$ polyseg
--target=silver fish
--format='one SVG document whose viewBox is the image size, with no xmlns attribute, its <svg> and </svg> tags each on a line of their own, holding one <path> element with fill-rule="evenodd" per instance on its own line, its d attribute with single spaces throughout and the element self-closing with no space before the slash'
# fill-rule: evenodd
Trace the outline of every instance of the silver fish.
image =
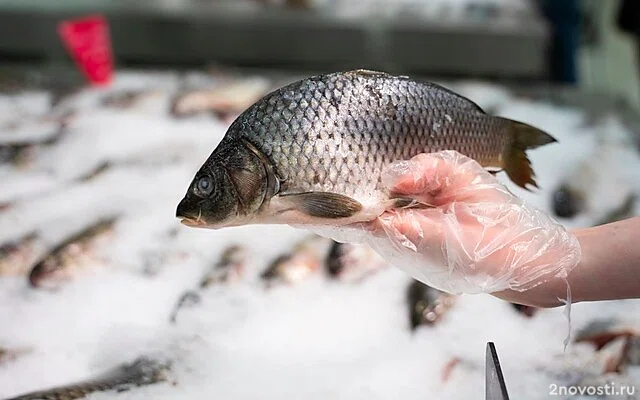
<svg viewBox="0 0 640 400">
<path fill-rule="evenodd" d="M 0 276 L 7 275 L 22 275 L 27 273 L 30 267 L 37 259 L 43 249 L 38 242 L 38 235 L 34 232 L 15 241 L 6 243 L 0 246 Z"/>
<path fill-rule="evenodd" d="M 176 117 L 185 117 L 203 112 L 212 112 L 218 115 L 223 120 L 227 115 L 231 115 L 235 118 L 244 110 L 262 97 L 270 89 L 270 82 L 264 79 L 253 78 L 240 80 L 210 89 L 187 92 L 178 96 L 175 100 L 171 110 L 171 114 Z"/>
<path fill-rule="evenodd" d="M 95 392 L 112 391 L 117 391 L 119 392 L 129 390 L 135 387 L 149 385 L 167 380 L 167 372 L 170 367 L 170 363 L 160 362 L 146 357 L 142 357 L 128 365 L 121 366 L 112 371 L 107 372 L 104 376 L 89 380 L 46 390 L 34 392 L 7 399 L 5 400 L 70 400 L 83 398 Z"/>
<path fill-rule="evenodd" d="M 414 330 L 423 325 L 431 326 L 440 321 L 443 317 L 454 305 L 457 297 L 426 285 L 419 281 L 413 280 L 407 289 L 406 297 L 409 310 L 410 328 Z"/>
<path fill-rule="evenodd" d="M 610 342 L 621 337 L 631 337 L 640 335 L 640 332 L 632 326 L 618 320 L 609 318 L 595 319 L 577 332 L 574 340 L 576 343 L 580 343 L 584 342 L 593 344 L 596 350 L 600 350 Z"/>
<path fill-rule="evenodd" d="M 372 249 L 365 245 L 349 243 L 342 243 L 334 241 L 325 259 L 325 267 L 328 274 L 331 278 L 341 281 L 355 283 L 360 282 L 379 271 L 389 264 Z"/>
<path fill-rule="evenodd" d="M 267 282 L 267 287 L 271 286 L 276 282 L 282 282 L 289 285 L 293 285 L 303 281 L 318 272 L 322 265 L 322 259 L 329 241 L 322 237 L 315 235 L 311 235 L 299 241 L 289 253 L 282 254 L 275 258 L 262 273 L 260 278 Z"/>
<path fill-rule="evenodd" d="M 217 283 L 235 282 L 239 280 L 243 275 L 247 257 L 247 253 L 246 249 L 238 245 L 233 245 L 224 250 L 220 259 L 203 277 L 199 285 L 201 290 Z"/>
<path fill-rule="evenodd" d="M 150 90 L 136 90 L 132 91 L 126 91 L 115 93 L 108 95 L 102 99 L 102 105 L 106 107 L 124 110 L 140 107 L 146 101 L 148 101 L 154 98 L 158 98 L 163 95 L 160 91 Z"/>
<path fill-rule="evenodd" d="M 71 236 L 58 245 L 34 265 L 29 275 L 29 282 L 32 287 L 39 287 L 56 288 L 63 281 L 69 278 L 72 274 L 73 270 L 95 262 L 99 262 L 100 258 L 95 254 L 97 248 L 112 236 L 114 226 L 118 218 L 116 217 L 110 217 L 101 220 L 78 233 Z"/>
<path fill-rule="evenodd" d="M 408 204 L 407 200 L 386 191 L 382 181 L 383 168 L 392 162 L 408 159 L 420 153 L 448 150 L 456 150 L 476 160 L 488 169 L 504 171 L 519 186 L 536 185 L 526 150 L 557 141 L 552 136 L 527 124 L 489 115 L 473 102 L 441 86 L 378 72 L 357 70 L 311 77 L 288 85 L 268 94 L 241 114 L 230 126 L 224 138 L 195 175 L 186 194 L 177 207 L 176 215 L 187 226 L 213 228 L 253 224 L 342 225 L 375 219 L 386 209 Z"/>
</svg>

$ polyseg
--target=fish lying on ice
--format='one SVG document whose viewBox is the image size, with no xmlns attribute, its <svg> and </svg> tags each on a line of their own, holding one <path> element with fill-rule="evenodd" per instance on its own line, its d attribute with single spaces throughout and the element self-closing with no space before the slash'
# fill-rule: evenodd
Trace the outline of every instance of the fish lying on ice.
<svg viewBox="0 0 640 400">
<path fill-rule="evenodd" d="M 117 217 L 103 219 L 65 240 L 54 248 L 48 254 L 35 264 L 29 275 L 29 281 L 32 287 L 57 287 L 60 282 L 69 277 L 74 269 L 85 265 L 97 261 L 96 252 L 96 248 L 106 239 L 110 237 Z"/>
<path fill-rule="evenodd" d="M 225 249 L 219 261 L 205 274 L 200 283 L 200 288 L 206 288 L 214 284 L 219 283 L 234 282 L 239 280 L 243 275 L 247 257 L 246 250 L 244 247 L 237 245 L 232 245 Z"/>
<path fill-rule="evenodd" d="M 7 400 L 70 400 L 83 398 L 95 392 L 114 391 L 120 392 L 130 390 L 135 387 L 145 386 L 165 381 L 167 380 L 167 373 L 170 367 L 170 363 L 162 362 L 146 357 L 142 357 L 130 364 L 121 366 L 112 371 L 107 372 L 105 375 L 89 380 L 46 390 L 21 395 Z"/>
<path fill-rule="evenodd" d="M 142 108 L 152 101 L 163 97 L 163 93 L 156 90 L 132 90 L 109 94 L 101 100 L 102 106 L 112 108 L 123 110 L 127 110 L 139 108 Z"/>
<path fill-rule="evenodd" d="M 611 341 L 621 337 L 630 337 L 640 335 L 640 331 L 635 328 L 615 319 L 606 318 L 604 319 L 597 319 L 592 321 L 582 328 L 577 332 L 574 340 L 576 343 L 580 343 L 584 342 L 593 344 L 597 350 L 599 350 Z"/>
<path fill-rule="evenodd" d="M 550 135 L 530 125 L 487 114 L 473 102 L 440 86 L 374 71 L 357 70 L 312 77 L 288 85 L 268 94 L 241 114 L 231 125 L 224 138 L 195 175 L 186 194 L 177 207 L 176 214 L 186 226 L 214 228 L 252 224 L 324 225 L 337 226 L 373 220 L 388 208 L 407 205 L 408 201 L 385 191 L 382 179 L 383 168 L 392 162 L 408 159 L 420 153 L 454 150 L 473 158 L 489 170 L 504 170 L 513 182 L 522 187 L 536 186 L 533 171 L 525 151 L 556 141 Z"/>
<path fill-rule="evenodd" d="M 0 245 L 0 276 L 7 275 L 21 275 L 26 274 L 31 266 L 36 260 L 42 250 L 42 246 L 38 244 L 38 235 L 34 232 L 16 240 Z"/>
<path fill-rule="evenodd" d="M 359 282 L 387 266 L 389 264 L 372 249 L 368 246 L 359 244 L 345 243 L 336 242 L 334 241 L 325 259 L 325 266 L 329 276 L 340 281 L 353 282 Z"/>
<path fill-rule="evenodd" d="M 316 235 L 311 235 L 298 242 L 290 252 L 280 255 L 273 260 L 261 275 L 262 279 L 267 282 L 268 286 L 277 281 L 281 281 L 287 284 L 295 284 L 304 280 L 320 270 L 324 253 L 324 248 L 328 242 L 326 239 Z"/>
<path fill-rule="evenodd" d="M 176 98 L 172 106 L 171 114 L 176 117 L 184 117 L 204 112 L 211 112 L 217 114 L 221 119 L 225 119 L 229 115 L 235 116 L 251 105 L 261 97 L 269 90 L 270 82 L 261 78 L 255 78 L 251 79 L 244 79 L 206 90 L 191 91 L 180 95 Z"/>
<path fill-rule="evenodd" d="M 596 352 L 595 356 L 597 364 L 601 365 L 602 373 L 618 373 L 622 372 L 630 365 L 639 365 L 637 355 L 640 350 L 640 331 L 634 326 L 615 319 L 597 319 L 592 321 L 576 333 L 575 343 L 586 343 L 591 344 Z"/>
<path fill-rule="evenodd" d="M 0 165 L 6 164 L 10 164 L 18 168 L 23 168 L 28 167 L 33 164 L 42 150 L 55 144 L 68 132 L 68 127 L 76 115 L 71 112 L 43 117 L 35 121 L 20 122 L 12 123 L 10 127 L 5 126 L 0 128 Z"/>
<path fill-rule="evenodd" d="M 410 329 L 414 330 L 423 325 L 432 325 L 438 322 L 453 306 L 457 297 L 431 287 L 415 279 L 408 287 L 406 296 L 409 309 Z"/>
</svg>

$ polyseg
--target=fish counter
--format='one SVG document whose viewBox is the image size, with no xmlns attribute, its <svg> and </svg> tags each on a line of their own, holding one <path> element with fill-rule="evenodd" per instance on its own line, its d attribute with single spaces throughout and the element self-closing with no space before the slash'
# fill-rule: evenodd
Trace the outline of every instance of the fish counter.
<svg viewBox="0 0 640 400">
<path fill-rule="evenodd" d="M 109 88 L 89 88 L 37 78 L 13 80 L 2 74 L 0 85 L 0 399 L 298 399 L 481 399 L 485 390 L 485 343 L 495 342 L 511 399 L 573 398 L 597 394 L 610 398 L 640 399 L 640 300 L 574 304 L 570 309 L 539 309 L 513 304 L 485 295 L 450 295 L 414 280 L 366 246 L 339 243 L 287 225 L 259 225 L 210 230 L 188 228 L 176 220 L 176 207 L 195 174 L 239 114 L 268 92 L 307 75 L 215 68 L 194 72 L 120 71 Z M 640 214 L 639 117 L 613 100 L 564 88 L 516 88 L 476 81 L 442 81 L 445 86 L 471 99 L 492 114 L 536 125 L 559 141 L 529 152 L 539 189 L 526 192 L 502 173 L 496 175 L 515 194 L 552 215 L 569 228 L 592 226 Z"/>
</svg>

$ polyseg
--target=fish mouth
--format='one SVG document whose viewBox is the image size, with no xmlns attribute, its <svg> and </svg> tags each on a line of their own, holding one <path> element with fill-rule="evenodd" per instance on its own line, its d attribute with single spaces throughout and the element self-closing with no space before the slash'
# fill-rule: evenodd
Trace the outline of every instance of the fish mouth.
<svg viewBox="0 0 640 400">
<path fill-rule="evenodd" d="M 197 219 L 186 217 L 181 217 L 180 220 L 181 224 L 185 225 L 189 227 L 205 227 L 207 224 L 202 219 L 198 218 Z"/>
<path fill-rule="evenodd" d="M 179 204 L 176 210 L 176 218 L 180 219 L 181 224 L 190 227 L 203 227 L 207 225 L 205 220 L 202 217 L 202 204 L 200 203 L 197 204 L 197 216 L 193 211 L 194 207 L 188 199 L 184 198 Z"/>
</svg>

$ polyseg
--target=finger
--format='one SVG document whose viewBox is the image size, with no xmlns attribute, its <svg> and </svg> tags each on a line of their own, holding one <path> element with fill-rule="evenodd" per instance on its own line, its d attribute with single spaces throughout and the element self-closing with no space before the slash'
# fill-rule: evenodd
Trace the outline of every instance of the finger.
<svg viewBox="0 0 640 400">
<path fill-rule="evenodd" d="M 425 196 L 434 194 L 448 183 L 441 180 L 448 178 L 452 174 L 454 165 L 450 164 L 436 154 L 420 154 L 407 161 L 402 161 L 392 164 L 383 171 L 383 183 L 394 192 L 402 195 L 417 196 Z"/>
<path fill-rule="evenodd" d="M 407 161 L 403 161 L 391 164 L 383 173 L 383 183 L 390 189 L 393 194 L 411 197 L 421 202 L 437 206 L 448 204 L 454 201 L 471 202 L 504 201 L 508 199 L 510 195 L 504 186 L 499 183 L 496 178 L 487 171 L 477 162 L 455 151 L 443 151 L 438 153 L 420 154 Z"/>
<path fill-rule="evenodd" d="M 432 243 L 442 243 L 443 231 L 442 219 L 444 215 L 442 211 L 438 209 L 418 210 L 401 209 L 386 212 L 368 225 L 367 230 L 378 238 L 383 238 L 392 242 L 397 247 L 403 247 L 418 251 L 427 244 Z"/>
</svg>

